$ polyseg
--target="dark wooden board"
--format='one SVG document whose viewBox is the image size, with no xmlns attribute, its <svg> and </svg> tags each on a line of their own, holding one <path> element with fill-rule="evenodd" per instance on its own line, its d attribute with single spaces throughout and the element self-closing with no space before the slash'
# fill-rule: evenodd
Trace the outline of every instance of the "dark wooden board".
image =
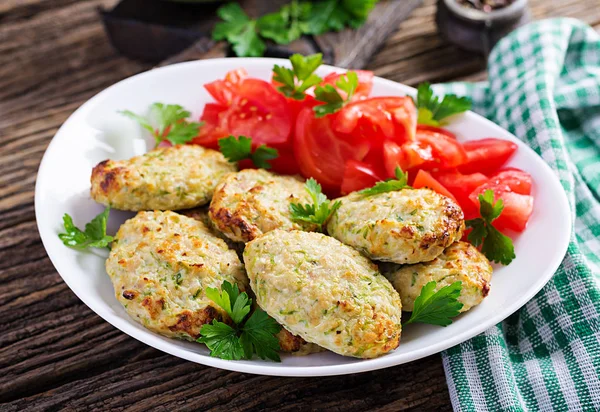
<svg viewBox="0 0 600 412">
<path fill-rule="evenodd" d="M 194 5 L 143 0 L 124 0 L 112 10 L 102 12 L 107 32 L 114 46 L 127 55 L 152 61 L 157 56 L 167 57 L 171 55 L 170 51 L 180 52 L 184 45 L 190 44 L 194 56 L 201 52 L 213 57 L 216 53 L 226 56 L 232 56 L 232 52 L 221 44 L 217 44 L 210 39 L 210 32 L 218 18 L 214 15 L 218 4 Z M 267 40 L 266 57 L 286 57 L 295 52 L 306 54 L 322 52 L 326 63 L 349 68 L 362 68 L 388 37 L 410 14 L 424 0 L 381 0 L 374 8 L 365 24 L 357 30 L 348 29 L 316 36 L 304 36 L 289 45 L 277 45 Z M 240 4 L 250 16 L 255 18 L 277 10 L 289 0 L 262 1 L 258 0 L 239 0 Z M 199 20 L 195 21 L 189 17 L 178 25 L 173 24 L 174 17 L 187 11 Z M 155 14 L 164 13 L 164 17 L 157 19 L 142 7 L 143 3 L 155 9 Z M 185 51 L 177 57 L 171 57 L 168 61 L 180 61 L 191 52 Z M 194 37 L 199 39 L 193 44 Z"/>
<path fill-rule="evenodd" d="M 157 351 L 115 329 L 80 302 L 58 275 L 45 253 L 36 228 L 33 198 L 37 170 L 44 151 L 58 128 L 76 108 L 99 91 L 126 77 L 150 69 L 153 65 L 125 59 L 110 46 L 97 13 L 97 7 L 111 8 L 117 0 L 2 0 L 0 7 L 0 331 L 0 410 L 14 411 L 61 410 L 258 410 L 383 410 L 446 411 L 451 409 L 443 369 L 439 355 L 380 371 L 337 377 L 295 379 L 246 375 L 197 365 Z M 485 80 L 481 58 L 460 51 L 437 37 L 433 17 L 435 0 L 425 0 L 386 42 L 382 49 L 369 61 L 368 68 L 385 77 L 413 85 L 425 79 L 435 82 L 456 79 Z M 534 18 L 562 15 L 579 18 L 600 30 L 600 9 L 587 0 L 531 0 Z M 217 47 L 212 55 L 220 55 Z"/>
</svg>

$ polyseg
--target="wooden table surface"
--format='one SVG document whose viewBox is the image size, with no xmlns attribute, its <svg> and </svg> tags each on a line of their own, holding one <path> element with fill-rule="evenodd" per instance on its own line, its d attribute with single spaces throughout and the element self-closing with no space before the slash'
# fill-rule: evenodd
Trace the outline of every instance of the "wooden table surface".
<svg viewBox="0 0 600 412">
<path fill-rule="evenodd" d="M 0 410 L 116 409 L 145 410 L 149 408 L 215 410 L 277 409 L 281 410 L 316 409 L 341 410 L 451 410 L 450 400 L 439 355 L 380 371 L 337 377 L 313 378 L 284 378 L 249 375 L 201 366 L 157 351 L 117 330 L 86 307 L 70 290 L 52 266 L 40 241 L 35 222 L 33 198 L 37 169 L 45 149 L 58 128 L 77 107 L 99 91 L 124 78 L 151 68 L 151 64 L 127 60 L 110 47 L 98 17 L 97 7 L 114 5 L 115 0 L 0 0 L 0 220 L 0 403 Z M 372 59 L 370 67 L 377 75 L 412 85 L 425 80 L 435 82 L 459 79 L 480 80 L 485 78 L 483 59 L 453 47 L 437 36 L 433 17 L 435 9 L 434 0 L 426 0 L 388 41 L 384 48 Z M 596 0 L 531 0 L 532 13 L 535 19 L 553 16 L 576 16 L 600 30 L 600 9 Z"/>
</svg>

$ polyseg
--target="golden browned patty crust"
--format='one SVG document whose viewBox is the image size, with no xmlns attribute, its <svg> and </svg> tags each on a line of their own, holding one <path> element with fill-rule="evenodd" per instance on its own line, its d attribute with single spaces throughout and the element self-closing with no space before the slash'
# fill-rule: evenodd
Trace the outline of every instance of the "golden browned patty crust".
<svg viewBox="0 0 600 412">
<path fill-rule="evenodd" d="M 300 337 L 295 335 L 288 331 L 283 327 L 280 332 L 276 336 L 279 342 L 281 351 L 295 355 L 301 356 L 324 351 L 325 349 L 318 346 L 312 343 L 309 343 Z"/>
<path fill-rule="evenodd" d="M 291 203 L 309 203 L 311 200 L 304 187 L 304 182 L 293 176 L 280 176 L 269 172 L 263 169 L 246 169 L 239 172 L 230 174 L 224 177 L 217 187 L 210 205 L 209 216 L 215 227 L 229 238 L 237 242 L 247 242 L 275 229 L 316 231 L 317 225 L 305 222 L 298 222 L 293 220 L 289 209 Z"/>
<path fill-rule="evenodd" d="M 211 231 L 214 235 L 224 240 L 228 247 L 233 250 L 237 253 L 239 258 L 243 261 L 243 252 L 245 245 L 243 242 L 236 242 L 230 239 L 217 229 L 214 225 L 210 219 L 208 215 L 208 206 L 203 206 L 205 207 L 200 207 L 191 209 L 187 209 L 178 211 L 178 213 L 182 214 L 200 221 L 206 225 Z"/>
<path fill-rule="evenodd" d="M 91 197 L 98 202 L 116 209 L 136 211 L 145 210 L 176 210 L 196 207 L 209 203 L 217 184 L 225 174 L 236 170 L 236 166 L 227 161 L 220 152 L 195 145 L 177 145 L 169 148 L 157 148 L 141 156 L 137 156 L 127 160 L 105 160 L 93 168 L 91 179 Z"/>
<path fill-rule="evenodd" d="M 399 343 L 401 328 L 400 320 L 402 307 L 399 296 L 387 279 L 379 273 L 377 266 L 357 251 L 328 236 L 314 232 L 274 230 L 248 243 L 244 252 L 245 263 L 251 286 L 260 307 L 291 333 L 341 355 L 362 358 L 371 358 L 380 356 L 396 348 Z"/>
<path fill-rule="evenodd" d="M 132 318 L 149 329 L 165 336 L 191 340 L 199 338 L 201 326 L 215 319 L 228 321 L 226 313 L 206 296 L 206 287 L 220 288 L 224 280 L 238 285 L 241 290 L 246 290 L 248 283 L 244 268 L 235 252 L 229 249 L 224 241 L 214 236 L 204 224 L 191 218 L 168 211 L 140 212 L 121 226 L 115 238 L 106 266 L 107 272 L 112 281 L 117 299 Z"/>
<path fill-rule="evenodd" d="M 341 206 L 332 216 L 328 223 L 327 228 L 329 234 L 342 242 L 359 250 L 372 259 L 402 264 L 429 261 L 436 258 L 447 247 L 461 238 L 464 228 L 464 216 L 462 210 L 454 201 L 431 190 L 406 188 L 401 190 L 366 196 L 356 193 L 340 198 Z"/>
<path fill-rule="evenodd" d="M 489 292 L 492 273 L 492 267 L 486 257 L 469 243 L 460 241 L 454 243 L 435 259 L 428 262 L 401 266 L 390 264 L 381 265 L 382 272 L 391 282 L 400 295 L 404 311 L 413 311 L 415 299 L 420 295 L 422 287 L 432 281 L 436 282 L 435 291 L 460 280 L 462 288 L 459 300 L 463 305 L 461 313 L 482 302 Z"/>
</svg>

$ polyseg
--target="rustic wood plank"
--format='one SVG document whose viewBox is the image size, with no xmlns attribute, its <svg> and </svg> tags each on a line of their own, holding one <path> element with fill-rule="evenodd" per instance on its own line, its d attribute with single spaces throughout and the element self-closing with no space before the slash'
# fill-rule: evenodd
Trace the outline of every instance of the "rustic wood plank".
<svg viewBox="0 0 600 412">
<path fill-rule="evenodd" d="M 373 54 L 381 44 L 397 27 L 399 23 L 406 19 L 423 0 L 382 1 L 373 9 L 365 25 L 357 30 L 348 29 L 338 33 L 326 33 L 314 39 L 324 55 L 325 60 L 336 66 L 356 69 L 365 67 Z"/>
<path fill-rule="evenodd" d="M 35 175 L 45 148 L 58 128 L 75 109 L 94 94 L 118 80 L 150 68 L 149 64 L 128 60 L 117 54 L 108 43 L 97 15 L 96 7 L 111 7 L 117 0 L 4 0 L 0 5 L 0 208 L 0 368 L 0 410 L 116 409 L 145 410 L 158 407 L 167 410 L 268 409 L 298 410 L 319 409 L 348 410 L 450 410 L 449 399 L 439 355 L 385 370 L 347 376 L 310 379 L 272 378 L 235 373 L 193 364 L 152 349 L 115 329 L 82 304 L 61 279 L 46 256 L 36 229 L 33 202 Z M 433 20 L 434 0 L 427 0 L 399 28 L 367 66 L 379 75 L 410 84 L 425 80 L 485 80 L 484 63 L 481 58 L 461 51 L 438 38 Z M 534 18 L 559 15 L 578 17 L 600 29 L 600 8 L 584 0 L 531 0 Z M 198 58 L 199 54 L 192 51 L 186 55 L 173 57 L 169 62 Z M 220 46 L 205 58 L 225 55 L 225 45 Z"/>
</svg>

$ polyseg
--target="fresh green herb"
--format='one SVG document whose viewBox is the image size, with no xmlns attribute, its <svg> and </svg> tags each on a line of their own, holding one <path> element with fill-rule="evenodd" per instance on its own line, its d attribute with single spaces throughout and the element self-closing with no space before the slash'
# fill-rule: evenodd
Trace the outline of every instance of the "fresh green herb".
<svg viewBox="0 0 600 412">
<path fill-rule="evenodd" d="M 288 44 L 297 39 L 307 32 L 308 28 L 307 20 L 310 13 L 311 4 L 307 2 L 300 2 L 293 0 L 289 4 L 283 5 L 279 11 L 262 16 L 257 21 L 257 29 L 261 36 L 272 40 L 278 44 Z"/>
<path fill-rule="evenodd" d="M 256 167 L 267 169 L 272 168 L 268 161 L 278 157 L 278 152 L 275 148 L 270 148 L 263 144 L 252 151 L 252 139 L 244 136 L 240 136 L 236 139 L 233 135 L 228 137 L 219 139 L 218 142 L 222 154 L 231 162 L 235 162 L 250 158 Z"/>
<path fill-rule="evenodd" d="M 257 32 L 257 24 L 256 20 L 250 19 L 238 3 L 229 3 L 222 6 L 217 10 L 217 14 L 223 21 L 216 24 L 213 30 L 212 36 L 214 40 L 227 40 L 232 46 L 233 50 L 237 56 L 246 57 L 259 57 L 263 55 L 266 48 L 266 45 Z"/>
<path fill-rule="evenodd" d="M 91 247 L 102 248 L 108 247 L 109 243 L 113 241 L 113 237 L 106 234 L 106 227 L 109 214 L 110 208 L 106 207 L 104 211 L 93 218 L 90 222 L 85 225 L 85 231 L 81 230 L 74 225 L 72 218 L 69 214 L 64 214 L 63 219 L 63 223 L 65 232 L 58 235 L 64 245 L 81 250 L 86 249 Z"/>
<path fill-rule="evenodd" d="M 322 64 L 322 54 L 318 53 L 305 57 L 299 54 L 295 54 L 290 57 L 290 61 L 292 65 L 292 69 L 276 65 L 273 68 L 274 75 L 273 80 L 283 85 L 276 88 L 286 96 L 298 100 L 303 100 L 305 96 L 305 91 L 311 87 L 320 83 L 323 80 L 313 72 Z"/>
<path fill-rule="evenodd" d="M 507 265 L 515 258 L 514 246 L 512 240 L 493 226 L 492 222 L 499 217 L 503 210 L 503 200 L 499 199 L 494 203 L 494 192 L 488 188 L 483 195 L 478 196 L 480 204 L 480 214 L 482 217 L 465 221 L 467 227 L 472 229 L 468 236 L 468 240 L 476 247 L 481 246 L 481 251 L 490 261 Z"/>
<path fill-rule="evenodd" d="M 459 281 L 455 282 L 450 285 L 443 287 L 436 292 L 434 292 L 436 285 L 436 281 L 430 281 L 421 290 L 420 294 L 415 300 L 413 310 L 410 319 L 404 325 L 412 323 L 424 323 L 442 326 L 446 326 L 452 323 L 451 319 L 459 314 L 463 304 L 458 301 L 463 284 Z"/>
<path fill-rule="evenodd" d="M 234 52 L 240 57 L 247 56 L 258 57 L 263 55 L 266 49 L 265 39 L 269 39 L 278 44 L 288 44 L 305 34 L 316 35 L 331 31 L 338 31 L 347 27 L 358 28 L 363 24 L 378 0 L 326 0 L 317 2 L 292 0 L 289 4 L 283 5 L 278 11 L 263 16 L 257 19 L 251 19 L 237 3 L 229 3 L 222 6 L 217 10 L 217 15 L 223 20 L 215 25 L 212 35 L 214 40 L 225 40 L 231 44 Z"/>
<path fill-rule="evenodd" d="M 167 140 L 174 144 L 183 144 L 188 142 L 198 135 L 199 130 L 203 123 L 201 122 L 190 122 L 185 120 L 192 114 L 181 106 L 177 105 L 158 103 L 151 104 L 151 111 L 156 119 L 157 127 L 152 126 L 151 121 L 128 110 L 118 112 L 138 122 L 142 127 L 150 132 L 155 139 L 156 147 L 162 140 Z"/>
<path fill-rule="evenodd" d="M 326 195 L 322 193 L 320 184 L 313 178 L 309 178 L 305 184 L 305 189 L 311 197 L 313 202 L 312 204 L 290 203 L 290 211 L 293 219 L 296 220 L 317 224 L 322 228 L 328 219 L 341 205 L 341 201 L 336 201 L 332 204 L 330 200 L 327 199 Z"/>
<path fill-rule="evenodd" d="M 363 25 L 368 15 L 374 7 L 378 0 L 325 0 L 312 3 L 307 24 L 307 34 L 319 35 L 329 31 L 339 31 L 347 27 L 357 28 Z"/>
<path fill-rule="evenodd" d="M 325 104 L 315 106 L 313 109 L 315 113 L 316 117 L 320 117 L 337 112 L 352 99 L 353 94 L 358 86 L 358 76 L 355 72 L 350 71 L 340 77 L 336 82 L 336 86 L 341 90 L 346 93 L 346 98 L 343 98 L 335 87 L 329 84 L 322 86 L 318 86 L 315 90 L 315 99 Z"/>
<path fill-rule="evenodd" d="M 248 319 L 252 303 L 246 292 L 240 293 L 238 286 L 224 280 L 220 291 L 215 288 L 206 288 L 206 296 L 223 309 L 229 316 L 235 325 L 231 326 L 215 319 L 212 323 L 203 325 L 200 332 L 201 336 L 197 341 L 206 344 L 212 356 L 230 360 L 251 359 L 255 354 L 262 359 L 269 359 L 279 362 L 280 358 L 277 352 L 280 348 L 277 338 L 273 336 L 281 330 L 280 325 L 258 307 Z"/>
<path fill-rule="evenodd" d="M 400 190 L 404 188 L 409 187 L 407 183 L 408 181 L 408 172 L 403 172 L 399 166 L 396 166 L 395 173 L 396 179 L 389 179 L 385 181 L 381 181 L 376 183 L 373 187 L 361 190 L 359 193 L 365 196 L 369 196 L 381 193 Z"/>
<path fill-rule="evenodd" d="M 438 97 L 434 95 L 430 83 L 426 82 L 418 85 L 416 104 L 418 111 L 418 123 L 426 125 L 439 126 L 444 124 L 443 120 L 450 116 L 464 112 L 471 108 L 471 100 L 465 97 L 457 97 L 455 94 L 445 95 L 440 102 Z"/>
</svg>

